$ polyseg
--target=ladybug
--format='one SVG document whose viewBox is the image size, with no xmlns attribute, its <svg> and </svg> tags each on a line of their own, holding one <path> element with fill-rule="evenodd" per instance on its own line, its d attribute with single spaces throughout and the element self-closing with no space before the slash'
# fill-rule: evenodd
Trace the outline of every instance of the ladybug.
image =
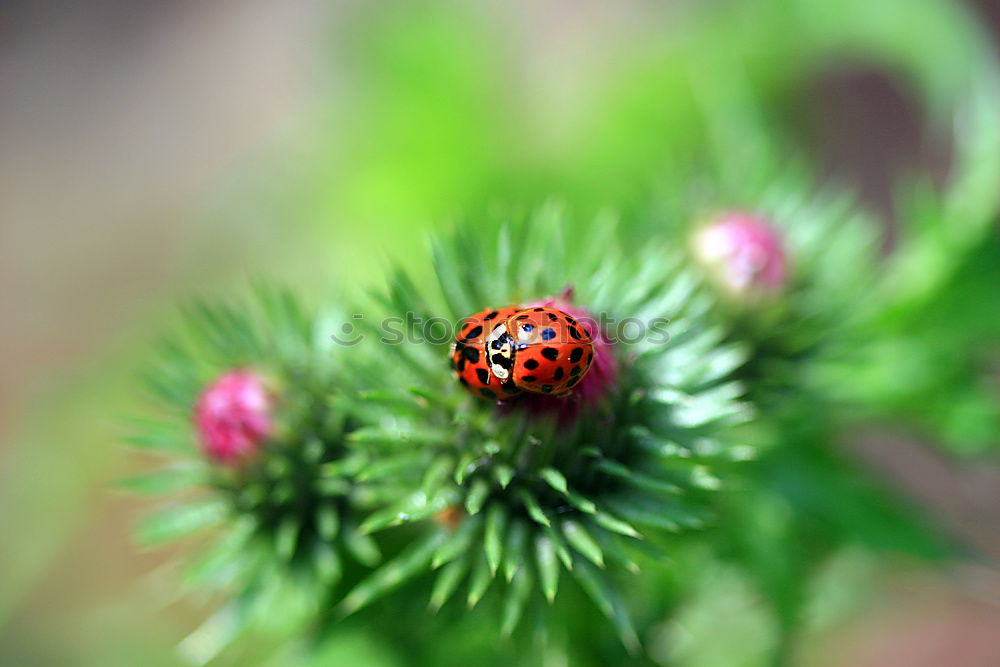
<svg viewBox="0 0 1000 667">
<path fill-rule="evenodd" d="M 509 318 L 520 311 L 520 306 L 511 306 L 499 309 L 486 309 L 475 314 L 466 319 L 452 345 L 451 359 L 452 367 L 461 385 L 468 391 L 477 397 L 492 400 L 507 400 L 522 393 L 507 374 L 502 377 L 496 375 L 490 371 L 485 346 L 486 337 Z"/>
<path fill-rule="evenodd" d="M 583 325 L 562 310 L 546 307 L 533 307 L 512 313 L 486 336 L 485 346 L 490 374 L 504 384 L 511 383 L 518 389 L 533 393 L 563 397 L 568 396 L 585 375 L 593 362 L 594 350 L 592 339 Z"/>
</svg>

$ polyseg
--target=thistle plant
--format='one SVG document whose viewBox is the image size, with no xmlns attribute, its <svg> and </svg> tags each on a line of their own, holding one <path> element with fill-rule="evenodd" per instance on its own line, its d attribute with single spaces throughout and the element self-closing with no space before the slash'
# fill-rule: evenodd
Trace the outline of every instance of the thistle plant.
<svg viewBox="0 0 1000 667">
<path fill-rule="evenodd" d="M 139 538 L 152 543 L 218 523 L 215 545 L 191 570 L 198 583 L 225 584 L 235 599 L 236 628 L 252 627 L 263 606 L 288 596 L 297 623 L 338 619 L 389 595 L 407 579 L 433 578 L 428 604 L 432 612 L 458 598 L 469 607 L 492 595 L 500 605 L 499 634 L 513 635 L 527 612 L 543 627 L 546 610 L 568 586 L 582 590 L 611 622 L 629 651 L 640 652 L 640 641 L 620 592 L 622 578 L 634 577 L 638 560 L 664 561 L 678 533 L 702 529 L 713 521 L 712 502 L 734 467 L 753 453 L 727 436 L 727 429 L 752 414 L 731 374 L 746 360 L 744 346 L 724 342 L 724 331 L 707 320 L 711 302 L 673 247 L 653 244 L 642 257 L 625 257 L 616 224 L 606 219 L 587 223 L 554 205 L 528 215 L 495 220 L 480 228 L 465 227 L 433 248 L 436 287 L 420 289 L 404 272 L 395 272 L 387 288 L 357 310 L 359 328 L 345 337 L 341 321 L 308 313 L 287 293 L 261 289 L 250 306 L 199 305 L 190 311 L 186 331 L 166 345 L 162 362 L 148 376 L 161 405 L 161 419 L 147 422 L 138 441 L 187 458 L 183 480 L 174 466 L 128 484 L 137 489 L 189 483 L 206 487 L 207 497 L 154 515 L 139 527 Z M 449 364 L 455 322 L 486 305 L 549 304 L 576 315 L 594 341 L 594 365 L 569 398 L 525 394 L 503 403 L 472 397 L 458 382 Z M 359 564 L 343 580 L 347 558 Z"/>
<path fill-rule="evenodd" d="M 363 453 L 352 450 L 346 436 L 357 427 L 343 404 L 351 390 L 328 334 L 328 317 L 308 310 L 288 292 L 261 287 L 249 298 L 231 305 L 198 302 L 187 309 L 178 331 L 163 343 L 160 360 L 145 376 L 152 402 L 150 416 L 137 422 L 133 443 L 172 460 L 165 468 L 122 482 L 126 487 L 146 493 L 189 489 L 183 497 L 153 512 L 137 527 L 137 540 L 151 546 L 200 531 L 211 531 L 213 537 L 187 568 L 185 582 L 203 596 L 218 588 L 234 600 L 187 642 L 185 649 L 197 660 L 207 659 L 241 632 L 253 627 L 296 628 L 322 610 L 349 562 L 372 566 L 380 557 L 377 544 L 360 530 L 367 495 L 375 492 L 359 483 L 358 474 L 370 464 Z"/>
<path fill-rule="evenodd" d="M 192 305 L 146 377 L 153 401 L 132 442 L 162 457 L 161 469 L 123 483 L 138 491 L 171 495 L 136 531 L 140 542 L 153 545 L 200 532 L 199 553 L 185 558 L 187 588 L 223 607 L 183 644 L 188 655 L 203 662 L 239 636 L 270 629 L 308 640 L 333 637 L 350 625 L 376 628 L 377 640 L 434 665 L 445 651 L 459 664 L 511 664 L 497 640 L 524 662 L 544 662 L 548 650 L 572 664 L 647 664 L 667 621 L 699 595 L 702 573 L 726 571 L 765 599 L 777 635 L 774 663 L 789 662 L 804 620 L 812 576 L 829 558 L 849 547 L 936 558 L 956 555 L 956 547 L 838 446 L 849 429 L 865 418 L 901 415 L 977 452 L 994 443 L 1000 403 L 981 362 L 997 352 L 998 326 L 981 311 L 996 306 L 998 133 L 993 118 L 1000 89 L 992 64 L 975 73 L 941 51 L 901 50 L 896 21 L 870 22 L 871 2 L 839 4 L 857 33 L 833 25 L 823 3 L 794 2 L 802 34 L 780 21 L 763 31 L 744 30 L 744 10 L 734 6 L 721 15 L 726 49 L 680 46 L 678 98 L 677 147 L 695 156 L 658 166 L 656 186 L 631 200 L 613 202 L 617 213 L 583 214 L 571 204 L 586 199 L 581 187 L 567 204 L 500 213 L 477 210 L 432 241 L 429 260 L 413 273 L 391 267 L 382 286 L 307 308 L 291 293 L 263 287 L 242 301 Z M 756 108 L 831 52 L 859 47 L 924 81 L 936 104 L 963 95 L 953 182 L 941 192 L 919 184 L 900 210 L 905 227 L 891 253 L 875 221 L 850 194 L 816 185 L 813 172 Z M 462 320 L 475 314 L 553 308 L 586 330 L 595 357 L 568 396 L 512 388 L 488 367 L 477 367 L 490 391 L 468 391 L 460 363 L 478 363 L 486 349 L 460 336 Z M 936 2 L 899 3 L 902 12 L 921 12 L 925 26 L 946 26 Z M 588 168 L 632 175 L 606 151 L 598 143 Z M 654 105 L 647 113 L 610 115 L 609 128 L 663 115 Z M 637 79 L 640 99 L 671 77 Z M 949 76 L 934 76 L 924 59 L 950 62 Z M 774 53 L 809 54 L 778 68 Z"/>
<path fill-rule="evenodd" d="M 352 613 L 406 578 L 437 571 L 429 605 L 435 610 L 457 596 L 472 608 L 492 589 L 502 601 L 501 634 L 511 634 L 535 596 L 553 603 L 561 587 L 576 582 L 615 625 L 626 647 L 638 651 L 637 637 L 614 578 L 635 568 L 636 551 L 665 555 L 676 532 L 703 528 L 711 518 L 709 497 L 718 490 L 733 463 L 751 454 L 725 437 L 725 428 L 746 419 L 750 411 L 730 375 L 745 359 L 741 346 L 722 343 L 723 331 L 704 320 L 710 303 L 669 246 L 652 247 L 646 256 L 627 260 L 619 252 L 614 223 L 584 224 L 555 206 L 521 217 L 461 232 L 434 247 L 437 288 L 423 291 L 400 272 L 379 300 L 384 315 L 415 313 L 414 322 L 456 321 L 491 304 L 552 303 L 577 313 L 595 341 L 595 368 L 571 397 L 522 396 L 500 404 L 475 398 L 464 392 L 446 366 L 451 337 L 429 340 L 414 326 L 397 345 L 387 345 L 378 327 L 371 327 L 358 357 L 377 359 L 364 374 L 371 386 L 365 398 L 390 406 L 397 415 L 388 426 L 367 426 L 351 435 L 352 442 L 365 445 L 372 456 L 406 449 L 416 472 L 412 495 L 372 515 L 362 527 L 373 532 L 409 522 L 421 524 L 424 535 L 346 595 L 340 611 Z M 461 518 L 441 524 L 432 518 L 444 511 Z"/>
<path fill-rule="evenodd" d="M 326 310 L 308 311 L 286 292 L 263 288 L 242 305 L 195 305 L 148 379 L 161 408 L 135 441 L 187 460 L 127 484 L 142 491 L 197 487 L 196 500 L 156 513 L 139 527 L 139 539 L 154 543 L 213 525 L 209 551 L 188 570 L 195 590 L 224 589 L 232 601 L 184 644 L 191 656 L 205 660 L 238 635 L 265 628 L 324 636 L 371 606 L 376 617 L 392 607 L 452 618 L 463 608 L 515 642 L 534 637 L 544 647 L 556 619 L 567 624 L 582 596 L 616 633 L 623 651 L 641 657 L 651 625 L 685 597 L 683 583 L 643 590 L 648 581 L 697 579 L 691 539 L 744 570 L 773 604 L 787 643 L 797 630 L 809 573 L 841 546 L 858 539 L 926 555 L 944 553 L 925 528 L 835 449 L 839 418 L 817 419 L 816 410 L 838 410 L 819 379 L 831 368 L 848 367 L 871 312 L 851 305 L 876 280 L 874 236 L 846 201 L 825 195 L 801 196 L 802 184 L 775 176 L 763 190 L 702 188 L 724 213 L 708 217 L 693 199 L 672 210 L 654 198 L 618 220 L 606 215 L 588 220 L 555 203 L 524 214 L 478 216 L 432 244 L 433 283 L 394 269 L 384 288 Z M 468 392 L 456 370 L 463 317 L 504 308 L 554 308 L 584 328 L 593 344 L 593 363 L 569 396 Z M 761 517 L 777 510 L 788 514 L 779 525 L 760 532 Z M 662 226 L 673 233 L 647 234 L 653 224 L 684 215 L 688 224 Z M 839 276 L 844 261 L 857 268 L 848 281 Z M 414 639 L 397 632 L 394 640 L 405 646 Z M 868 512 L 864 526 L 847 517 Z"/>
<path fill-rule="evenodd" d="M 811 185 L 803 165 L 762 167 L 751 179 L 721 170 L 710 177 L 694 173 L 681 180 L 698 185 L 686 196 L 653 194 L 634 214 L 641 219 L 650 215 L 668 222 L 660 233 L 689 249 L 688 262 L 706 292 L 712 295 L 710 321 L 725 331 L 725 341 L 747 349 L 747 362 L 734 369 L 734 377 L 742 382 L 758 412 L 751 427 L 738 431 L 759 454 L 732 484 L 732 493 L 720 495 L 715 530 L 709 537 L 718 557 L 735 568 L 769 605 L 778 638 L 778 660 L 789 660 L 803 625 L 803 611 L 815 573 L 833 556 L 850 545 L 864 544 L 870 550 L 926 558 L 942 558 L 954 548 L 920 514 L 873 476 L 840 445 L 846 432 L 866 410 L 854 393 L 856 380 L 847 369 L 857 369 L 871 355 L 872 333 L 885 306 L 884 279 L 877 223 L 862 211 L 850 195 Z"/>
</svg>

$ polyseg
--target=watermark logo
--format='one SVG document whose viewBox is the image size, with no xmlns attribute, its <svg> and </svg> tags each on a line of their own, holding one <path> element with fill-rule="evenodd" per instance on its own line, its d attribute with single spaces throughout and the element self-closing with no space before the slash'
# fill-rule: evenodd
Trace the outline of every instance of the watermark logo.
<svg viewBox="0 0 1000 667">
<path fill-rule="evenodd" d="M 353 347 L 374 336 L 382 345 L 419 344 L 423 343 L 438 345 L 450 343 L 466 325 L 467 319 L 454 321 L 441 317 L 424 317 L 412 312 L 408 312 L 401 316 L 387 317 L 375 322 L 364 314 L 356 313 L 343 323 L 330 337 L 338 346 Z M 591 332 L 601 332 L 605 341 L 610 344 L 632 345 L 641 342 L 653 345 L 665 345 L 669 340 L 669 318 L 654 318 L 647 320 L 632 317 L 618 319 L 603 312 L 595 316 L 577 318 L 577 322 Z M 547 344 L 573 343 L 574 339 L 565 331 L 555 329 L 555 335 L 544 337 Z"/>
</svg>

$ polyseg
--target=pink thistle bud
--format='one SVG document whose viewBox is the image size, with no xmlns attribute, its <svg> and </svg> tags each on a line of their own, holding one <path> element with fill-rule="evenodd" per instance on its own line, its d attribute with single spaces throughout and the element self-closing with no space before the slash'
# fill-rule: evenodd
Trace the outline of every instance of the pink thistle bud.
<svg viewBox="0 0 1000 667">
<path fill-rule="evenodd" d="M 722 215 L 713 222 L 701 228 L 694 236 L 693 243 L 695 257 L 711 271 L 724 289 L 734 296 L 760 295 L 778 292 L 786 286 L 788 278 L 788 260 L 782 239 L 772 225 L 761 219 L 742 212 L 731 212 Z"/>
<path fill-rule="evenodd" d="M 618 371 L 617 361 L 612 348 L 612 343 L 605 334 L 600 324 L 586 308 L 573 304 L 573 287 L 566 287 L 560 295 L 546 298 L 524 307 L 549 307 L 558 309 L 568 314 L 580 323 L 591 337 L 594 348 L 594 360 L 583 380 L 573 389 L 573 395 L 563 398 L 533 394 L 523 396 L 521 401 L 530 412 L 555 414 L 561 423 L 568 423 L 574 421 L 582 408 L 589 408 L 600 402 L 614 385 Z"/>
<path fill-rule="evenodd" d="M 246 459 L 255 453 L 262 442 L 273 433 L 272 409 L 273 399 L 260 375 L 249 370 L 232 370 L 225 373 L 203 390 L 196 403 L 194 410 L 194 420 L 202 450 L 208 458 L 226 465 Z"/>
</svg>

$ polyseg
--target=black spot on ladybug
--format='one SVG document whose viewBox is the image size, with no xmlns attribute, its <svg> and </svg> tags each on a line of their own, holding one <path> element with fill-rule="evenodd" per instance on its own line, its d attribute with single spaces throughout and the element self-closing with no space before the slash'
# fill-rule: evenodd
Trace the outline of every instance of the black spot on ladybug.
<svg viewBox="0 0 1000 667">
<path fill-rule="evenodd" d="M 511 359 L 501 354 L 493 354 L 490 359 L 492 364 L 499 366 L 502 368 L 510 368 L 511 364 Z"/>
<path fill-rule="evenodd" d="M 577 365 L 573 367 L 571 371 L 571 375 L 576 376 L 577 374 L 578 376 L 581 371 L 581 366 Z"/>
<path fill-rule="evenodd" d="M 578 322 L 572 317 L 566 314 L 565 318 L 569 323 L 574 325 Z"/>
<path fill-rule="evenodd" d="M 480 388 L 480 393 L 485 397 L 491 399 L 495 399 L 496 395 L 494 391 L 488 388 Z"/>
<path fill-rule="evenodd" d="M 497 317 L 498 313 L 498 311 L 493 311 L 484 317 L 485 322 L 493 319 Z"/>
<path fill-rule="evenodd" d="M 559 366 L 556 370 L 552 378 L 554 381 L 558 381 L 562 379 L 565 373 L 563 367 Z"/>
<path fill-rule="evenodd" d="M 558 349 L 551 347 L 544 347 L 541 351 L 541 355 L 547 359 L 551 361 L 556 361 L 558 358 Z"/>
<path fill-rule="evenodd" d="M 582 358 L 584 349 L 581 347 L 577 347 L 573 349 L 568 360 L 572 363 L 577 363 Z"/>
<path fill-rule="evenodd" d="M 489 384 L 489 373 L 486 369 L 482 368 L 476 369 L 476 374 L 479 380 L 483 384 Z"/>
<path fill-rule="evenodd" d="M 538 379 L 534 376 L 529 375 L 523 377 L 522 380 L 525 383 L 533 383 Z"/>
<path fill-rule="evenodd" d="M 456 369 L 460 372 L 464 370 L 466 364 L 466 360 L 464 356 L 458 358 L 456 365 Z"/>
<path fill-rule="evenodd" d="M 537 307 L 532 310 L 535 312 L 540 312 L 544 311 L 544 308 L 540 307 Z"/>
<path fill-rule="evenodd" d="M 587 363 L 588 366 L 592 363 L 593 359 L 593 352 L 592 352 L 588 354 Z"/>
<path fill-rule="evenodd" d="M 552 392 L 554 386 L 550 385 L 542 385 L 541 390 L 542 392 L 547 394 Z"/>
<path fill-rule="evenodd" d="M 468 387 L 469 384 L 467 380 L 463 377 L 459 377 L 459 380 L 462 385 Z"/>
<path fill-rule="evenodd" d="M 581 335 L 579 331 L 575 326 L 571 326 L 568 330 L 572 338 L 579 340 L 581 339 Z"/>
<path fill-rule="evenodd" d="M 516 318 L 518 320 L 522 320 L 527 319 L 530 317 L 527 315 L 521 315 Z"/>
<path fill-rule="evenodd" d="M 550 312 L 546 314 L 550 321 L 555 321 L 559 318 L 553 313 Z"/>
<path fill-rule="evenodd" d="M 468 347 L 468 346 L 463 349 L 463 354 L 465 359 L 472 363 L 478 363 L 480 356 L 479 350 L 473 347 Z"/>
<path fill-rule="evenodd" d="M 480 336 L 483 332 L 483 327 L 481 326 L 477 326 L 467 333 L 464 337 L 465 340 L 471 340 L 476 338 Z"/>
<path fill-rule="evenodd" d="M 532 370 L 536 369 L 539 365 L 538 361 L 534 359 L 530 359 L 524 362 L 525 369 Z"/>
<path fill-rule="evenodd" d="M 556 333 L 554 329 L 550 328 L 546 328 L 541 334 L 541 338 L 546 341 L 550 340 L 556 337 Z"/>
<path fill-rule="evenodd" d="M 576 377 L 566 384 L 567 388 L 571 388 L 577 385 L 582 378 L 580 377 Z"/>
</svg>

